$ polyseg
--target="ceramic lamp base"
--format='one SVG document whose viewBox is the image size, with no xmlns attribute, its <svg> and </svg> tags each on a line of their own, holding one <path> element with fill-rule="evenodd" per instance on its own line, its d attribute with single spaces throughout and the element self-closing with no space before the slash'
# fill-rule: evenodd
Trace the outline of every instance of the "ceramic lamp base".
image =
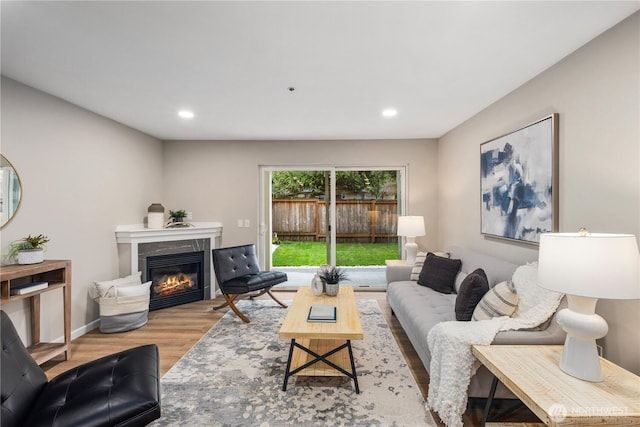
<svg viewBox="0 0 640 427">
<path fill-rule="evenodd" d="M 415 238 L 409 237 L 407 237 L 407 241 L 405 244 L 406 258 L 406 262 L 409 264 L 414 264 L 415 262 L 418 249 L 418 246 L 416 242 L 415 244 Z"/>
<path fill-rule="evenodd" d="M 568 308 L 561 310 L 557 316 L 557 321 L 567 333 L 560 365 L 561 370 L 576 378 L 592 382 L 599 382 L 603 380 L 599 357 L 595 340 L 604 337 L 608 331 L 608 326 L 605 320 L 600 316 L 595 314 L 596 298 L 580 297 L 567 294 L 568 302 Z"/>
</svg>

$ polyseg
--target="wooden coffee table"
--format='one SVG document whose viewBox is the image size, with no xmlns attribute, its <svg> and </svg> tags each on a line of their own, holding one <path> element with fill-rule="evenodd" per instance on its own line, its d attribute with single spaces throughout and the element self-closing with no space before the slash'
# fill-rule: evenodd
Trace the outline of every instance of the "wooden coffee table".
<svg viewBox="0 0 640 427">
<path fill-rule="evenodd" d="M 359 388 L 351 344 L 351 340 L 360 340 L 364 337 L 359 314 L 356 304 L 353 288 L 348 286 L 340 286 L 339 295 L 332 297 L 326 295 L 318 296 L 312 295 L 310 287 L 301 287 L 297 292 L 279 331 L 279 337 L 291 340 L 283 387 L 285 392 L 288 380 L 292 375 L 319 376 L 339 376 L 344 375 L 354 380 L 355 392 L 359 394 Z M 336 323 L 307 322 L 307 317 L 312 304 L 329 304 L 337 306 Z"/>
</svg>

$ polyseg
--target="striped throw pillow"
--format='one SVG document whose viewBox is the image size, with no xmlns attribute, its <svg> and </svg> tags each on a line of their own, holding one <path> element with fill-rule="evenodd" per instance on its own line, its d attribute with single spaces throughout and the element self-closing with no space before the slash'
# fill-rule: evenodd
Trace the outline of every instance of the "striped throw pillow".
<svg viewBox="0 0 640 427">
<path fill-rule="evenodd" d="M 417 281 L 424 264 L 427 254 L 427 252 L 417 252 L 415 262 L 412 268 L 410 279 L 410 280 L 415 281 Z"/>
<path fill-rule="evenodd" d="M 511 316 L 516 310 L 518 302 L 518 295 L 512 282 L 510 281 L 504 281 L 496 285 L 485 294 L 476 307 L 472 316 L 472 320 L 487 320 L 495 317 L 506 316 Z"/>
</svg>

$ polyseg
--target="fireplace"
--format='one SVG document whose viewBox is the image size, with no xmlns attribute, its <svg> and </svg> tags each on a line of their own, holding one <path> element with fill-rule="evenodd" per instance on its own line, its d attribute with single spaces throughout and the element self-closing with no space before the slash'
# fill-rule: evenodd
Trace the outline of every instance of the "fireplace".
<svg viewBox="0 0 640 427">
<path fill-rule="evenodd" d="M 146 281 L 152 281 L 151 288 L 150 310 L 154 310 L 201 300 L 204 298 L 205 283 L 204 278 L 204 251 L 199 251 L 191 252 L 160 255 L 146 257 L 147 268 L 146 275 Z"/>
<path fill-rule="evenodd" d="M 166 273 L 176 273 L 173 269 L 176 265 L 199 263 L 198 272 L 194 272 L 194 267 L 188 267 L 187 271 L 180 271 L 183 275 L 176 278 L 178 283 L 169 285 L 164 291 L 159 288 L 151 299 L 150 309 L 154 310 L 193 301 L 214 298 L 216 295 L 214 273 L 211 258 L 212 249 L 219 247 L 222 230 L 221 224 L 214 222 L 204 222 L 200 223 L 192 223 L 193 227 L 160 229 L 149 229 L 140 224 L 119 226 L 116 230 L 121 276 L 142 272 L 142 282 L 154 281 L 153 274 L 160 276 L 155 278 L 158 283 Z M 203 259 L 199 254 L 197 260 L 192 261 L 189 254 L 185 263 L 182 255 L 195 253 L 203 253 Z M 148 259 L 154 259 L 151 267 L 163 269 L 151 273 L 148 264 Z M 188 283 L 196 280 L 197 284 Z M 182 262 L 176 262 L 177 258 Z"/>
</svg>

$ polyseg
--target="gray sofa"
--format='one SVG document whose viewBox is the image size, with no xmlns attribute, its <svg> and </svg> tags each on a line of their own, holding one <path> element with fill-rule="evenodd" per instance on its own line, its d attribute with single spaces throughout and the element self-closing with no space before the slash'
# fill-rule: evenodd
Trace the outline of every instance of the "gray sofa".
<svg viewBox="0 0 640 427">
<path fill-rule="evenodd" d="M 457 294 L 443 294 L 410 280 L 412 266 L 394 266 L 387 269 L 387 300 L 392 311 L 406 333 L 427 371 L 429 371 L 431 358 L 427 342 L 427 336 L 430 329 L 439 322 L 456 320 L 454 308 Z M 447 251 L 452 259 L 458 259 L 462 261 L 461 273 L 467 274 L 478 268 L 482 268 L 486 272 L 490 288 L 505 280 L 510 280 L 518 265 L 465 248 L 451 247 Z M 563 344 L 566 334 L 557 323 L 554 316 L 535 330 L 506 331 L 498 333 L 492 344 Z M 482 366 L 472 378 L 468 391 L 469 397 L 488 397 L 492 375 Z M 497 398 L 510 398 L 514 397 L 501 383 L 496 392 Z M 456 292 L 465 275 L 460 273 L 456 281 Z M 566 305 L 566 301 L 562 301 L 561 307 Z"/>
</svg>

